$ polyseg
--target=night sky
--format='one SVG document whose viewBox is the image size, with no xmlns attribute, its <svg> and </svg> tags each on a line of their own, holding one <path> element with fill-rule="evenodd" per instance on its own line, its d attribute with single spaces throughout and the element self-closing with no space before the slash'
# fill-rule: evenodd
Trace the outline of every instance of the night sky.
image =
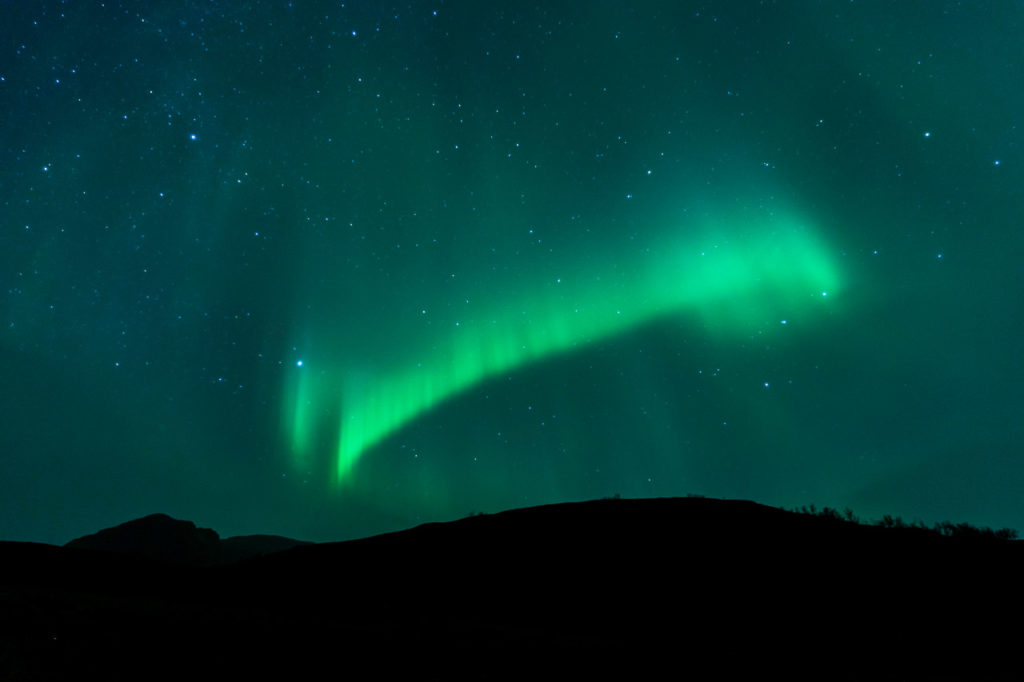
<svg viewBox="0 0 1024 682">
<path fill-rule="evenodd" d="M 228 534 L 274 533 L 323 542 L 522 506 L 597 498 L 703 494 L 787 506 L 848 506 L 860 515 L 1024 528 L 1024 206 L 1021 139 L 1024 132 L 1024 6 L 1009 2 L 481 2 L 44 2 L 0 2 L 0 539 L 58 542 L 158 511 Z"/>
</svg>

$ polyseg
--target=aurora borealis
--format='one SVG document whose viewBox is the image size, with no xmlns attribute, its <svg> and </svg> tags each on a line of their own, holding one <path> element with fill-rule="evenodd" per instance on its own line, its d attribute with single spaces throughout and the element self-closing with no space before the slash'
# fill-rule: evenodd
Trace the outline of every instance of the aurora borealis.
<svg viewBox="0 0 1024 682">
<path fill-rule="evenodd" d="M 858 514 L 1024 528 L 1022 232 L 1020 6 L 1008 3 L 769 3 L 191 2 L 160 5 L 45 1 L 0 6 L 0 378 L 0 539 L 58 542 L 158 510 L 231 534 L 274 533 L 310 540 L 338 540 L 486 511 L 568 500 L 701 494 L 787 506 L 850 506 Z"/>
<path fill-rule="evenodd" d="M 350 476 L 360 454 L 396 429 L 443 400 L 485 380 L 551 354 L 562 353 L 676 311 L 692 312 L 703 309 L 710 315 L 717 306 L 731 307 L 739 325 L 772 318 L 766 300 L 780 289 L 793 295 L 790 305 L 807 303 L 835 292 L 837 277 L 825 254 L 803 242 L 798 227 L 784 226 L 781 235 L 769 225 L 752 242 L 708 241 L 706 246 L 694 245 L 679 254 L 670 249 L 668 258 L 652 267 L 652 273 L 614 278 L 572 273 L 581 282 L 578 287 L 564 286 L 562 278 L 547 281 L 547 295 L 500 301 L 493 312 L 480 319 L 454 323 L 457 329 L 425 352 L 425 359 L 394 375 L 387 374 L 367 387 L 349 389 L 344 374 L 326 381 L 328 386 L 342 386 L 341 420 L 338 453 L 338 479 Z M 305 377 L 299 377 L 294 400 L 296 413 L 292 424 L 293 446 L 300 454 L 308 448 L 310 421 L 304 412 L 317 409 L 305 388 Z M 748 230 L 758 222 L 757 217 L 745 216 L 730 219 Z"/>
</svg>

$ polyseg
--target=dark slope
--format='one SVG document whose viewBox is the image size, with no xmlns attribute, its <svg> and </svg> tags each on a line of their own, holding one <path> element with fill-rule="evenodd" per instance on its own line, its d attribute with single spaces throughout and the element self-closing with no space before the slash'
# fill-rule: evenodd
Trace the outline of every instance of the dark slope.
<svg viewBox="0 0 1024 682">
<path fill-rule="evenodd" d="M 237 536 L 221 539 L 219 547 L 220 557 L 220 563 L 226 564 L 236 562 L 266 554 L 274 553 L 300 546 L 314 544 L 281 536 L 258 534 L 260 535 Z"/>
<path fill-rule="evenodd" d="M 959 541 L 916 529 L 881 529 L 786 512 L 748 502 L 689 499 L 613 500 L 527 509 L 439 524 L 358 541 L 304 546 L 229 566 L 185 567 L 121 556 L 0 542 L 0 558 L 8 568 L 0 582 L 3 679 L 33 670 L 44 679 L 97 673 L 116 678 L 188 675 L 193 678 L 246 674 L 312 676 L 325 667 L 338 673 L 444 679 L 537 678 L 652 674 L 665 665 L 671 674 L 764 675 L 842 679 L 1019 679 L 1016 648 L 1022 636 L 1019 581 L 1024 562 L 1021 543 Z"/>
</svg>

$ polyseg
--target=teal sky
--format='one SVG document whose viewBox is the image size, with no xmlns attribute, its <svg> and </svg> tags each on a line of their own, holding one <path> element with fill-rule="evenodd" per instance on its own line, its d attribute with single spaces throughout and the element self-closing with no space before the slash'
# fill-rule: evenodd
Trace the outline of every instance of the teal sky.
<svg viewBox="0 0 1024 682">
<path fill-rule="evenodd" d="M 702 494 L 787 506 L 851 506 L 858 514 L 1024 528 L 1024 253 L 1020 118 L 1024 105 L 1023 8 L 1017 3 L 855 2 L 412 2 L 267 2 L 101 3 L 48 1 L 0 5 L 0 539 L 58 542 L 157 511 L 227 534 L 274 533 L 312 540 L 339 540 L 487 511 L 569 500 Z"/>
</svg>

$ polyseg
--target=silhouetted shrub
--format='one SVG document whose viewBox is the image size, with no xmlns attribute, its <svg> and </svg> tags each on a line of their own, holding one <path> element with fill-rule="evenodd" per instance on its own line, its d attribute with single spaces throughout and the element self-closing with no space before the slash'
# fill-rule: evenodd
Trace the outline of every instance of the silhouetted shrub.
<svg viewBox="0 0 1024 682">
<path fill-rule="evenodd" d="M 995 531 L 995 535 L 997 539 L 1005 541 L 1012 541 L 1018 539 L 1019 535 L 1017 530 L 1015 529 L 1005 527 Z"/>
<path fill-rule="evenodd" d="M 886 513 L 880 520 L 875 522 L 875 525 L 885 528 L 906 528 L 907 524 L 899 517 L 895 517 Z"/>
<path fill-rule="evenodd" d="M 832 508 L 828 507 L 824 507 L 819 514 L 820 517 L 826 518 L 831 520 L 840 521 L 844 520 L 844 517 L 836 510 Z"/>
<path fill-rule="evenodd" d="M 941 535 L 958 539 L 977 540 L 997 540 L 1006 541 L 1015 540 L 1018 536 L 1016 529 L 1004 528 L 995 531 L 989 527 L 976 527 L 966 523 L 955 524 L 947 521 L 934 524 L 933 530 Z"/>
<path fill-rule="evenodd" d="M 1020 534 L 1016 529 L 1006 528 L 995 530 L 989 527 L 977 527 L 967 523 L 938 522 L 931 526 L 918 519 L 909 524 L 898 516 L 887 514 L 869 525 L 886 528 L 922 530 L 935 533 L 942 536 L 960 539 L 1007 541 L 1017 540 Z M 822 517 L 832 520 L 861 524 L 860 520 L 848 506 L 841 512 L 826 506 L 819 510 L 813 504 L 794 509 L 793 512 Z"/>
</svg>

